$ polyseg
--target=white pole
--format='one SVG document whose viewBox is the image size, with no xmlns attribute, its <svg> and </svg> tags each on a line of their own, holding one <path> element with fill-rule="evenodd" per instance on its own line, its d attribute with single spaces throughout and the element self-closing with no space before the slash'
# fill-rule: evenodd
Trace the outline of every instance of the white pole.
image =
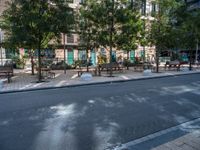
<svg viewBox="0 0 200 150">
<path fill-rule="evenodd" d="M 65 40 L 65 36 L 66 36 L 64 32 L 63 34 L 63 40 L 64 44 L 63 42 L 64 46 L 63 48 L 64 50 L 64 74 L 66 74 L 66 53 L 65 46 L 66 46 L 65 43 L 66 45 Z"/>
<path fill-rule="evenodd" d="M 0 47 L 1 53 L 0 54 L 1 62 L 1 66 L 3 66 L 3 55 L 2 44 L 2 40 L 3 36 L 0 28 Z"/>
<path fill-rule="evenodd" d="M 2 50 L 3 52 L 2 47 L 0 47 L 1 53 L 1 66 L 3 66 L 3 55 L 2 52 L 3 54 Z"/>
<path fill-rule="evenodd" d="M 198 62 L 198 50 L 199 40 L 197 39 L 196 51 L 195 60 L 196 65 Z"/>
</svg>

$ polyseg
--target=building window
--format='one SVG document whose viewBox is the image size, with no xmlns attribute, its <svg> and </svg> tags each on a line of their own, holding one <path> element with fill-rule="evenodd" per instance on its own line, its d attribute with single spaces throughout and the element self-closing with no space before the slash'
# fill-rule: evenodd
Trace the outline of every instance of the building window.
<svg viewBox="0 0 200 150">
<path fill-rule="evenodd" d="M 17 55 L 16 52 L 16 50 L 11 49 L 7 49 L 5 50 L 6 54 L 6 58 L 9 59 L 13 59 L 14 56 Z"/>
<path fill-rule="evenodd" d="M 67 35 L 67 43 L 74 43 L 74 35 Z"/>
<path fill-rule="evenodd" d="M 68 2 L 73 3 L 73 0 L 67 0 Z"/>
<path fill-rule="evenodd" d="M 146 15 L 146 0 L 142 0 L 141 9 L 141 13 L 142 15 Z"/>
<path fill-rule="evenodd" d="M 153 2 L 151 4 L 151 15 L 154 16 L 155 16 L 156 10 L 156 4 L 157 3 Z"/>
<path fill-rule="evenodd" d="M 79 50 L 78 53 L 79 56 L 78 57 L 79 60 L 84 60 L 82 61 L 86 60 L 86 50 Z"/>
<path fill-rule="evenodd" d="M 79 4 L 83 4 L 84 2 L 84 0 L 79 0 Z"/>
</svg>

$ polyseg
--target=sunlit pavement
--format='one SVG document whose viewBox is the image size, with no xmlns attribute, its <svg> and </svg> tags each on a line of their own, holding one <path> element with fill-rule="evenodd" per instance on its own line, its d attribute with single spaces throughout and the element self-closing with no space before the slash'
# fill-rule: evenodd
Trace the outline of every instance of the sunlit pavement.
<svg viewBox="0 0 200 150">
<path fill-rule="evenodd" d="M 81 79 L 77 74 L 77 70 L 67 70 L 66 74 L 65 75 L 63 71 L 54 71 L 55 73 L 55 78 L 52 79 L 48 78 L 43 80 L 47 82 L 36 83 L 37 79 L 37 75 L 32 76 L 30 70 L 14 70 L 14 77 L 12 77 L 12 82 L 8 84 L 4 79 L 3 86 L 0 86 L 0 92 L 13 91 L 18 91 L 22 90 L 43 88 L 56 87 L 60 87 L 74 85 L 86 84 L 95 83 L 99 83 L 113 81 L 120 81 L 118 80 L 125 81 L 135 79 L 143 79 L 155 77 L 169 76 L 185 74 L 196 73 L 200 73 L 200 68 L 194 68 L 194 71 L 189 71 L 185 70 L 179 71 L 166 71 L 162 69 L 160 73 L 153 73 L 144 75 L 144 73 L 142 72 L 135 72 L 131 66 L 129 70 L 125 70 L 122 72 L 114 71 L 113 73 L 114 77 L 110 78 L 106 72 L 102 72 L 102 76 L 93 76 L 91 80 L 87 81 L 81 80 Z"/>
<path fill-rule="evenodd" d="M 152 134 L 178 125 L 196 118 L 200 118 L 200 102 L 199 98 L 200 92 L 200 81 L 199 74 L 193 74 L 182 76 L 175 76 L 146 80 L 140 80 L 124 82 L 67 88 L 31 91 L 16 93 L 0 94 L 0 149 L 3 150 L 96 150 L 113 149 L 119 146 Z M 155 148 L 161 145 L 156 144 Z M 173 136 L 174 140 L 178 137 Z M 140 150 L 146 150 L 142 148 Z"/>
</svg>

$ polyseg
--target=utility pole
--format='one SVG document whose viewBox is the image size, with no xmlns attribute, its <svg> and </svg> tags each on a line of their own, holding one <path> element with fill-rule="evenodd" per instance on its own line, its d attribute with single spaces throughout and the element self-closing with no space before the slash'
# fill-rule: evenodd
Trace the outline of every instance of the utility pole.
<svg viewBox="0 0 200 150">
<path fill-rule="evenodd" d="M 0 47 L 1 53 L 0 54 L 1 62 L 1 66 L 3 66 L 3 54 L 2 43 L 3 37 L 1 29 L 0 30 Z"/>
</svg>

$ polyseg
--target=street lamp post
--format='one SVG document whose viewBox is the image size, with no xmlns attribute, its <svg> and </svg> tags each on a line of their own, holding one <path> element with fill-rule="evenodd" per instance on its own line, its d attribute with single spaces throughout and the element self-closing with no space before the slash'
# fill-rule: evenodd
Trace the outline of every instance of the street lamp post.
<svg viewBox="0 0 200 150">
<path fill-rule="evenodd" d="M 38 32 L 38 82 L 42 82 L 42 78 L 41 65 L 41 50 L 42 40 L 41 31 L 39 27 Z M 39 11 L 39 16 L 40 22 L 42 20 L 42 16 L 43 16 L 45 9 L 44 11 L 44 6 L 47 1 L 45 0 L 41 0 L 41 5 Z"/>
<path fill-rule="evenodd" d="M 143 3 L 143 16 L 144 14 L 143 22 L 144 20 L 143 29 L 145 33 L 146 28 L 146 18 L 147 20 L 146 15 L 146 0 L 144 0 Z M 145 43 L 142 44 L 144 44 L 143 47 L 143 62 L 144 64 L 146 60 L 145 57 L 146 54 Z M 144 35 L 144 41 L 145 39 L 145 34 Z M 146 42 L 145 40 L 144 42 Z"/>
<path fill-rule="evenodd" d="M 145 35 L 144 33 L 144 38 L 143 41 L 144 39 L 143 48 L 143 63 L 147 62 L 146 61 L 146 56 L 145 58 L 146 54 L 146 52 L 145 41 L 146 43 L 145 39 L 146 41 Z M 143 19 L 144 22 L 143 29 L 145 33 L 146 27 L 146 22 L 145 18 L 146 20 L 145 16 Z"/>
<path fill-rule="evenodd" d="M 0 49 L 1 53 L 0 54 L 1 62 L 1 66 L 3 66 L 3 51 L 2 46 L 3 34 L 0 28 Z"/>
</svg>

